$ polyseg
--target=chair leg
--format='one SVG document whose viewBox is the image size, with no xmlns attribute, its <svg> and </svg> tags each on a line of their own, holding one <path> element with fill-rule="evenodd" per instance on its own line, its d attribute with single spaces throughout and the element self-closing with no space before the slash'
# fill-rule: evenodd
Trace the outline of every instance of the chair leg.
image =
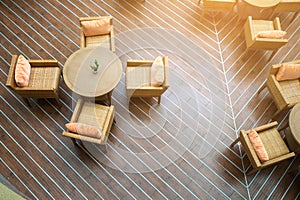
<svg viewBox="0 0 300 200">
<path fill-rule="evenodd" d="M 28 107 L 31 107 L 31 105 L 28 98 L 23 98 Z"/>
<path fill-rule="evenodd" d="M 273 51 L 267 62 L 269 62 L 277 52 L 279 50 L 273 50 Z"/>
<path fill-rule="evenodd" d="M 289 127 L 289 124 L 287 120 L 286 122 L 285 120 L 284 125 L 281 125 L 283 126 L 279 128 L 278 131 L 278 132 L 282 132 L 280 131 L 287 129 L 285 128 Z"/>
<path fill-rule="evenodd" d="M 159 96 L 158 99 L 158 104 L 160 104 L 161 98 L 161 96 Z"/>
<path fill-rule="evenodd" d="M 197 3 L 197 5 L 200 5 L 201 0 L 198 0 Z"/>
<path fill-rule="evenodd" d="M 58 105 L 60 104 L 59 99 L 59 97 L 57 93 L 55 96 L 55 99 Z"/>
<path fill-rule="evenodd" d="M 106 144 L 104 145 L 99 145 L 99 147 L 102 151 L 103 153 L 107 153 L 107 148 Z"/>
<path fill-rule="evenodd" d="M 271 120 L 271 121 L 275 121 L 273 120 L 280 114 L 282 110 L 278 110 L 272 115 Z"/>
<path fill-rule="evenodd" d="M 75 138 L 71 138 L 72 142 L 73 142 L 74 146 L 78 146 L 77 142 L 76 144 L 76 139 Z"/>
<path fill-rule="evenodd" d="M 294 20 L 297 16 L 299 13 L 300 12 L 295 12 L 292 19 L 290 23 L 294 21 Z"/>
<path fill-rule="evenodd" d="M 260 94 L 261 91 L 265 89 L 267 85 L 266 82 L 265 82 L 258 91 L 257 94 Z"/>
<path fill-rule="evenodd" d="M 250 171 L 246 172 L 247 175 L 250 175 L 258 171 L 258 169 L 254 168 L 251 166 Z"/>
<path fill-rule="evenodd" d="M 238 141 L 239 143 L 240 138 L 238 137 L 230 146 L 231 149 Z"/>
</svg>

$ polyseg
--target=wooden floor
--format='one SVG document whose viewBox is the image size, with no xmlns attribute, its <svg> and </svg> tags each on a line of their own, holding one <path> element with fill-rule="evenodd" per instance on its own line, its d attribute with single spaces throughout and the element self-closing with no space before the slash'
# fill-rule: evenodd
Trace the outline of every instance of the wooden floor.
<svg viewBox="0 0 300 200">
<path fill-rule="evenodd" d="M 300 176 L 294 169 L 300 162 L 299 156 L 273 167 L 268 168 L 247 176 L 246 171 L 250 169 L 249 160 L 239 144 L 230 150 L 229 145 L 233 142 L 242 128 L 246 129 L 267 123 L 276 108 L 267 90 L 257 95 L 257 91 L 263 83 L 272 64 L 299 59 L 300 16 L 291 23 L 292 13 L 279 14 L 283 29 L 287 31 L 288 43 L 268 62 L 271 51 L 247 51 L 243 31 L 244 20 L 239 20 L 237 13 L 206 13 L 193 1 L 126 0 L 94 1 L 54 1 L 1 0 L 1 69 L 0 73 L 1 85 L 1 113 L 0 117 L 1 131 L 1 158 L 0 167 L 2 176 L 29 199 L 300 199 Z M 59 107 L 53 100 L 33 99 L 29 108 L 21 98 L 5 86 L 7 76 L 12 55 L 21 54 L 30 59 L 56 59 L 62 67 L 69 56 L 79 48 L 79 16 L 113 15 L 116 36 L 116 53 L 120 58 L 125 69 L 127 59 L 153 59 L 159 55 L 169 55 L 171 77 L 170 87 L 162 97 L 161 104 L 157 106 L 156 99 L 128 99 L 125 92 L 125 73 L 113 93 L 112 102 L 116 109 L 116 122 L 112 127 L 106 155 L 96 145 L 86 144 L 88 151 L 74 146 L 70 139 L 63 137 L 61 134 L 70 118 L 77 97 L 68 88 L 62 79 L 59 90 L 60 102 Z M 265 14 L 263 18 L 271 18 L 270 14 Z"/>
</svg>

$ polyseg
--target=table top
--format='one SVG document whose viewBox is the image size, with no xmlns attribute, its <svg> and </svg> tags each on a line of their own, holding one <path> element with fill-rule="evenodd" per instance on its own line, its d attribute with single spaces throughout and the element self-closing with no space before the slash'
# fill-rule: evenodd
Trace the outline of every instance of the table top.
<svg viewBox="0 0 300 200">
<path fill-rule="evenodd" d="M 276 6 L 280 1 L 281 0 L 242 0 L 249 4 L 256 7 L 265 8 Z"/>
<path fill-rule="evenodd" d="M 289 116 L 289 125 L 292 135 L 292 136 L 299 145 L 300 145 L 300 103 L 297 103 L 292 109 Z"/>
<path fill-rule="evenodd" d="M 96 47 L 92 47 L 82 48 L 75 52 L 69 57 L 64 65 L 63 70 L 63 77 L 66 84 L 72 91 L 82 96 L 87 97 L 95 97 L 103 95 L 109 92 L 114 89 L 119 82 L 121 78 L 122 74 L 122 64 L 119 58 L 112 52 L 109 49 L 98 46 Z M 95 58 L 99 64 L 99 68 L 97 73 L 93 73 L 93 72 L 89 66 L 94 64 Z"/>
</svg>

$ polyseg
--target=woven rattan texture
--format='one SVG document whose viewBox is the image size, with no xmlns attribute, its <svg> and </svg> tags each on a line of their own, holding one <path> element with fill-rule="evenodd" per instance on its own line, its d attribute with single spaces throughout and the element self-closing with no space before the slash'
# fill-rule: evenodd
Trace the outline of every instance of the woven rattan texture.
<svg viewBox="0 0 300 200">
<path fill-rule="evenodd" d="M 268 154 L 270 160 L 271 159 L 272 159 L 288 153 L 289 153 L 289 150 L 287 146 L 279 133 L 276 128 L 274 128 L 258 133 Z"/>
</svg>

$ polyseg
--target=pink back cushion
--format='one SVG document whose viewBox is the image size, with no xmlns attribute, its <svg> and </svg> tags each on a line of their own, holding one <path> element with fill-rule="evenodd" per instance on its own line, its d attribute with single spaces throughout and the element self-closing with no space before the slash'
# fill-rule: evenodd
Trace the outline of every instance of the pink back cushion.
<svg viewBox="0 0 300 200">
<path fill-rule="evenodd" d="M 261 162 L 265 162 L 265 161 L 269 160 L 269 157 L 263 144 L 261 139 L 260 138 L 258 134 L 254 129 L 250 129 L 248 136 L 249 136 L 250 141 L 252 144 L 255 151 L 257 155 L 261 161 Z"/>
<path fill-rule="evenodd" d="M 288 80 L 299 79 L 300 77 L 300 64 L 287 63 L 283 63 L 279 69 L 276 75 L 276 79 L 279 81 Z"/>
<path fill-rule="evenodd" d="M 29 84 L 29 80 L 31 68 L 29 61 L 22 55 L 19 55 L 16 66 L 15 71 L 15 79 L 17 86 L 22 87 L 27 87 Z"/>
<path fill-rule="evenodd" d="M 161 56 L 158 56 L 153 63 L 151 67 L 151 86 L 161 86 L 163 84 L 164 80 L 164 65 L 163 60 Z"/>
<path fill-rule="evenodd" d="M 257 33 L 257 37 L 262 38 L 269 38 L 278 39 L 282 39 L 287 33 L 286 31 L 278 30 L 270 30 L 268 31 L 262 31 Z"/>
<path fill-rule="evenodd" d="M 111 27 L 110 22 L 110 18 L 106 17 L 105 17 L 98 20 L 85 21 L 81 21 L 81 23 L 83 30 L 85 36 L 91 36 L 100 35 L 109 34 L 110 32 Z"/>
<path fill-rule="evenodd" d="M 94 126 L 89 125 L 81 123 L 68 123 L 65 125 L 68 130 L 72 132 L 77 133 L 81 135 L 83 135 L 96 138 L 101 138 L 102 133 L 101 130 Z"/>
</svg>

